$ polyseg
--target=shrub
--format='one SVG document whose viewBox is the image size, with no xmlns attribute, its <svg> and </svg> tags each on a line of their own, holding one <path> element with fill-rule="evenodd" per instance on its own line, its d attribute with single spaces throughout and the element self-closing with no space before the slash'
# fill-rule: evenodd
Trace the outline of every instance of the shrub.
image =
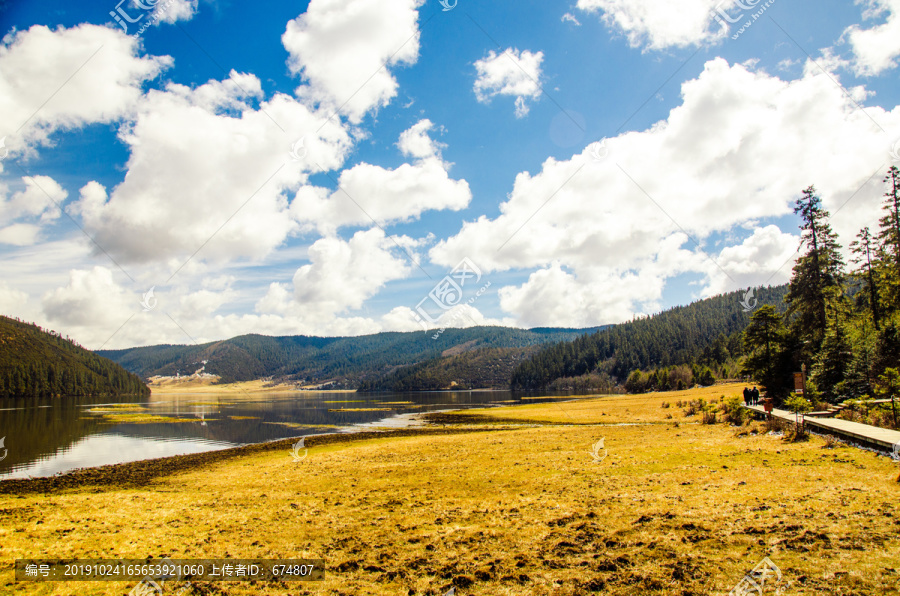
<svg viewBox="0 0 900 596">
<path fill-rule="evenodd" d="M 696 400 L 692 400 L 685 402 L 684 407 L 684 414 L 688 417 L 693 416 L 706 409 L 706 402 L 702 397 Z"/>
<path fill-rule="evenodd" d="M 841 443 L 835 436 L 831 435 L 824 435 L 824 443 L 823 448 L 829 448 L 829 449 L 837 447 L 841 445 Z"/>
<path fill-rule="evenodd" d="M 783 440 L 786 442 L 797 442 L 806 441 L 809 439 L 809 435 L 802 426 L 795 426 L 787 428 L 784 432 Z"/>
<path fill-rule="evenodd" d="M 661 407 L 664 409 L 666 409 L 670 407 L 670 404 L 667 402 L 662 402 Z"/>
<path fill-rule="evenodd" d="M 763 428 L 765 432 L 780 431 L 785 429 L 786 423 L 785 423 L 779 419 L 772 417 L 774 418 L 766 420 L 763 424 Z"/>
<path fill-rule="evenodd" d="M 747 409 L 742 406 L 742 400 L 735 396 L 727 399 L 721 406 L 721 410 L 723 414 L 723 421 L 727 423 L 738 425 L 742 425 L 749 419 L 750 413 Z"/>
</svg>

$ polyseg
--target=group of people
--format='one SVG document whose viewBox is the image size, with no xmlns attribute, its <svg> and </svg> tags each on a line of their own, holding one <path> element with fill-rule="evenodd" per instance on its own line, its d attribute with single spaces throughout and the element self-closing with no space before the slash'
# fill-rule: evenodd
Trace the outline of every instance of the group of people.
<svg viewBox="0 0 900 596">
<path fill-rule="evenodd" d="M 759 405 L 760 401 L 760 393 L 756 386 L 751 389 L 745 387 L 743 391 L 743 395 L 746 406 L 753 405 Z"/>
</svg>

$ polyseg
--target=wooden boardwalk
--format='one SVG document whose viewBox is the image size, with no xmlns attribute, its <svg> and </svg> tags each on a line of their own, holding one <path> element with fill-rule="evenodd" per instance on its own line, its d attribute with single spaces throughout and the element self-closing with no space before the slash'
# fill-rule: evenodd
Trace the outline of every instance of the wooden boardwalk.
<svg viewBox="0 0 900 596">
<path fill-rule="evenodd" d="M 868 425 L 839 419 L 830 419 L 812 418 L 806 417 L 805 425 L 817 431 L 841 437 L 849 438 L 889 452 L 893 449 L 894 445 L 900 445 L 900 431 L 889 430 Z M 792 422 L 796 421 L 793 412 L 775 408 L 772 413 L 775 417 Z M 757 413 L 765 414 L 765 409 L 761 406 L 743 406 Z"/>
</svg>

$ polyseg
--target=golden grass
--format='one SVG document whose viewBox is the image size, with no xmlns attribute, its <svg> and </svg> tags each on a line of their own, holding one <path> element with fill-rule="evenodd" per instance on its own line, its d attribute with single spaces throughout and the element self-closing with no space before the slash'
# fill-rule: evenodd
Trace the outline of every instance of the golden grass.
<svg viewBox="0 0 900 596">
<path fill-rule="evenodd" d="M 264 422 L 264 424 L 269 424 L 281 426 L 298 429 L 324 428 L 329 429 L 334 428 L 338 428 L 338 425 L 324 424 L 308 424 L 304 423 L 282 422 Z"/>
<path fill-rule="evenodd" d="M 12 583 L 12 559 L 32 557 L 208 557 L 323 558 L 330 570 L 324 582 L 279 584 L 224 583 L 195 585 L 195 594 L 241 595 L 286 595 L 443 594 L 454 584 L 458 595 L 552 595 L 611 594 L 698 595 L 727 593 L 765 555 L 778 565 L 790 586 L 784 594 L 877 595 L 895 593 L 900 574 L 900 504 L 895 466 L 888 460 L 854 448 L 823 449 L 821 438 L 791 445 L 771 436 L 735 437 L 734 429 L 721 425 L 660 425 L 667 411 L 683 418 L 673 393 L 657 396 L 621 396 L 568 404 L 564 414 L 553 404 L 502 409 L 504 419 L 576 421 L 580 423 L 438 436 L 391 437 L 310 447 L 306 458 L 296 463 L 287 451 L 255 453 L 160 479 L 141 489 L 88 488 L 0 498 L 0 538 L 5 566 L 0 579 L 5 594 L 125 594 L 132 586 L 121 583 Z M 597 426 L 592 421 L 618 420 L 627 414 L 647 419 L 638 426 Z M 599 465 L 588 451 L 602 437 L 609 456 Z M 680 399 L 722 394 L 722 388 L 685 392 Z M 666 410 L 651 402 L 671 401 Z"/>
<path fill-rule="evenodd" d="M 323 400 L 322 404 L 323 403 L 329 404 L 350 403 L 369 403 L 369 400 Z"/>
<path fill-rule="evenodd" d="M 116 424 L 125 423 L 130 424 L 175 423 L 194 421 L 196 419 L 190 419 L 152 414 L 147 407 L 137 404 L 111 404 L 88 409 L 88 413 L 100 418 L 105 422 Z"/>
<path fill-rule="evenodd" d="M 702 398 L 707 401 L 718 400 L 722 397 L 740 396 L 744 385 L 732 383 L 682 391 L 661 392 L 633 395 L 617 395 L 594 398 L 587 396 L 571 396 L 564 399 L 573 400 L 508 407 L 499 407 L 464 410 L 458 414 L 462 416 L 485 416 L 527 422 L 577 424 L 665 423 L 691 421 L 696 421 L 697 417 L 685 417 L 682 409 L 676 406 L 676 402 Z M 663 402 L 671 404 L 668 408 L 662 408 Z"/>
<path fill-rule="evenodd" d="M 170 377 L 153 377 L 149 386 L 153 395 L 167 394 L 181 394 L 230 393 L 234 394 L 251 393 L 296 392 L 302 390 L 293 384 L 285 384 L 271 385 L 269 381 L 261 380 L 222 384 L 215 384 L 217 378 L 202 377 L 204 378 L 182 377 L 177 379 Z M 318 393 L 353 393 L 353 390 L 314 390 Z"/>
</svg>

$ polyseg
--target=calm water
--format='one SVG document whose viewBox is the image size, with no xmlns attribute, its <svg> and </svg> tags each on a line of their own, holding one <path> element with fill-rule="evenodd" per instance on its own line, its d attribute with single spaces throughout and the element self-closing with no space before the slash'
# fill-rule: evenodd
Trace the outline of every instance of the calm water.
<svg viewBox="0 0 900 596">
<path fill-rule="evenodd" d="M 486 392 L 442 392 L 364 395 L 349 393 L 292 392 L 288 393 L 228 394 L 221 393 L 152 395 L 149 399 L 128 398 L 117 401 L 77 398 L 55 399 L 0 400 L 0 459 L 0 479 L 48 476 L 80 468 L 214 450 L 305 435 L 362 430 L 372 426 L 397 426 L 405 424 L 409 414 L 440 410 L 479 407 L 489 404 L 535 403 L 548 400 L 514 396 L 508 391 Z M 163 416 L 170 420 L 136 423 L 127 416 Z"/>
</svg>

